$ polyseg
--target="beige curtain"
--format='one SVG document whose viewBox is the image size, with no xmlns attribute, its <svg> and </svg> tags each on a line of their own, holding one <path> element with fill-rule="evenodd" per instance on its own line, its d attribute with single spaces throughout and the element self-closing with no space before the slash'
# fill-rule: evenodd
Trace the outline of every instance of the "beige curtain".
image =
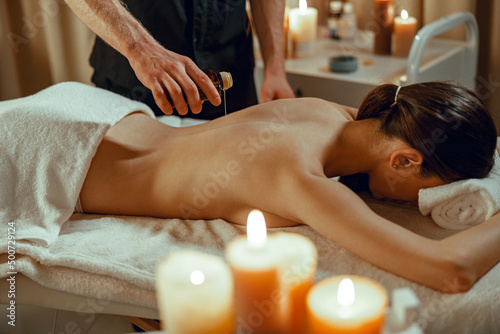
<svg viewBox="0 0 500 334">
<path fill-rule="evenodd" d="M 0 100 L 10 99 L 29 95 L 53 84 L 64 81 L 77 81 L 89 83 L 92 70 L 88 63 L 88 59 L 93 43 L 94 35 L 73 13 L 62 0 L 0 0 Z"/>
</svg>

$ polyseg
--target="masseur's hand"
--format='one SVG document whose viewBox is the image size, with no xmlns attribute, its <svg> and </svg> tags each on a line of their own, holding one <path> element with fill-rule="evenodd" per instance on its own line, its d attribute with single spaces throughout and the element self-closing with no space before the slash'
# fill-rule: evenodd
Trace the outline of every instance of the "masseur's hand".
<svg viewBox="0 0 500 334">
<path fill-rule="evenodd" d="M 261 86 L 260 93 L 261 102 L 266 102 L 277 99 L 288 98 L 293 98 L 294 94 L 286 79 L 284 61 L 285 57 L 284 52 L 284 37 L 283 20 L 285 5 L 285 1 L 274 1 L 250 0 L 253 20 L 259 41 L 263 62 L 264 60 L 264 79 Z"/>
<path fill-rule="evenodd" d="M 295 96 L 292 89 L 289 84 L 284 73 L 269 73 L 265 75 L 260 90 L 260 94 L 261 102 L 267 102 L 278 99 L 290 98 L 294 98 Z"/>
<path fill-rule="evenodd" d="M 217 91 L 208 77 L 203 71 L 199 69 L 193 61 L 189 58 L 167 50 L 157 43 L 152 43 L 148 44 L 142 44 L 130 52 L 127 57 L 136 75 L 141 82 L 152 91 L 155 100 L 160 109 L 167 115 L 171 115 L 174 110 L 164 94 L 169 93 L 179 114 L 183 115 L 187 114 L 188 110 L 187 102 L 193 113 L 197 114 L 201 111 L 202 105 L 199 95 L 197 85 L 201 88 L 212 104 L 217 106 L 221 103 L 221 99 Z M 183 96 L 183 91 L 186 96 L 187 100 L 186 102 Z"/>
</svg>

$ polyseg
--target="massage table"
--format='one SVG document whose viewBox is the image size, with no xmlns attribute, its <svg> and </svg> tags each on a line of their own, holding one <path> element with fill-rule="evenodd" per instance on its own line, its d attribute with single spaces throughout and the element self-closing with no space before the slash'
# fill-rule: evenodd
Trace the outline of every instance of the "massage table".
<svg viewBox="0 0 500 334">
<path fill-rule="evenodd" d="M 154 289 L 154 274 L 156 263 L 170 252 L 183 248 L 190 248 L 222 256 L 227 243 L 235 237 L 244 233 L 244 228 L 221 220 L 205 221 L 193 221 L 174 219 L 161 219 L 142 217 L 125 217 L 76 214 L 63 226 L 59 239 L 48 248 L 52 252 L 39 257 L 41 264 L 28 257 L 19 258 L 17 281 L 16 304 L 29 305 L 79 312 L 90 312 L 121 315 L 140 318 L 158 319 Z M 409 281 L 375 267 L 320 235 L 307 226 L 269 229 L 269 233 L 284 231 L 302 234 L 312 239 L 318 249 L 319 259 L 317 280 L 339 274 L 353 274 L 366 276 L 378 281 L 390 292 L 397 288 L 408 287 L 414 291 L 421 303 L 417 324 L 427 333 L 494 333 L 500 331 L 500 265 L 496 265 L 468 293 L 454 294 L 442 293 Z M 367 193 L 361 196 L 375 212 L 406 228 L 424 236 L 435 239 L 445 237 L 455 232 L 437 227 L 430 217 L 423 217 L 418 210 L 410 204 L 402 205 L 373 199 Z M 3 277 L 0 283 L 0 304 L 7 304 L 7 282 Z M 124 232 L 116 241 L 124 246 L 110 247 L 110 241 L 119 237 L 115 234 L 120 230 Z M 87 256 L 95 260 L 95 267 L 88 267 L 86 261 Z M 99 305 L 98 311 L 81 305 Z M 70 243 L 77 239 L 77 244 Z"/>
<path fill-rule="evenodd" d="M 72 214 L 79 191 L 78 182 L 73 182 L 73 193 L 68 196 L 68 185 L 49 184 L 50 188 L 37 189 L 38 197 L 27 205 L 24 201 L 32 193 L 23 193 L 16 200 L 18 184 L 7 177 L 0 178 L 13 188 L 13 193 L 0 188 L 0 199 L 19 201 L 12 208 L 22 214 L 30 210 L 51 210 L 51 225 L 47 227 L 44 220 L 34 219 L 31 224 L 38 228 L 34 240 L 17 240 L 15 260 L 16 306 L 33 306 L 93 314 L 113 314 L 126 316 L 135 321 L 139 318 L 158 319 L 157 307 L 154 287 L 156 266 L 162 258 L 179 249 L 189 248 L 223 257 L 225 247 L 234 238 L 245 233 L 245 228 L 219 219 L 209 221 L 199 220 L 164 219 L 146 217 L 106 216 L 78 213 Z M 316 280 L 339 274 L 354 274 L 372 278 L 384 286 L 389 293 L 398 288 L 407 287 L 415 293 L 421 303 L 416 324 L 427 333 L 494 333 L 500 331 L 500 264 L 496 265 L 466 293 L 454 294 L 442 293 L 412 282 L 375 267 L 305 226 L 269 229 L 269 233 L 283 231 L 301 234 L 311 239 L 318 249 L 318 268 Z M 28 98 L 7 104 L 7 108 L 0 108 L 0 117 L 11 117 L 8 124 L 0 122 L 0 126 L 9 126 L 0 133 L 0 140 L 9 139 L 9 129 L 15 128 L 15 132 L 29 131 L 26 151 L 31 148 L 33 131 L 42 131 L 41 141 L 52 135 L 46 129 L 62 130 L 65 137 L 65 142 L 48 148 L 59 152 L 56 169 L 72 174 L 76 168 L 81 172 L 67 176 L 82 183 L 93 152 L 81 142 L 89 139 L 89 134 L 105 133 L 107 128 L 100 123 L 99 109 L 106 115 L 114 108 L 116 113 L 124 114 L 147 107 L 133 103 L 112 93 L 74 83 L 60 84 Z M 429 238 L 439 239 L 456 232 L 438 227 L 431 218 L 422 216 L 417 208 L 412 205 L 373 200 L 367 193 L 360 195 L 375 212 L 401 226 Z M 0 253 L 0 303 L 3 311 L 13 299 L 7 296 L 9 271 L 5 239 Z M 44 122 L 48 116 L 56 118 L 43 127 L 23 117 L 16 119 L 13 109 L 35 118 L 41 111 L 50 111 L 47 117 L 39 118 L 37 122 Z M 0 175 L 12 172 L 21 173 L 24 165 L 12 164 L 8 160 L 0 166 Z M 34 152 L 15 151 L 10 159 L 31 159 L 42 147 L 36 147 Z M 69 162 L 70 169 L 61 168 L 61 159 L 66 159 L 66 155 L 73 155 L 79 165 Z M 187 125 L 175 118 L 167 118 L 164 122 L 176 126 Z M 29 226 L 17 221 L 18 233 L 25 233 Z M 39 171 L 53 177 L 54 168 L 43 169 Z M 45 243 L 36 240 L 43 231 L 48 239 Z M 0 207 L 0 220 L 7 220 L 5 213 L 5 207 Z M 97 137 L 91 142 L 95 150 L 101 139 Z M 451 293 L 456 282 L 448 282 Z M 45 207 L 37 207 L 38 203 L 46 200 Z M 57 191 L 62 192 L 61 198 L 53 197 Z M 72 131 L 66 130 L 75 124 L 79 125 Z M 77 120 L 67 119 L 72 112 Z M 95 119 L 89 121 L 92 113 L 96 113 Z M 5 159 L 10 155 L 2 154 L 0 159 Z M 79 161 L 83 153 L 88 158 Z M 37 187 L 48 186 L 32 183 Z M 60 216 L 64 210 L 68 216 Z M 12 147 L 3 145 L 4 150 Z M 48 156 L 55 153 L 47 151 Z"/>
<path fill-rule="evenodd" d="M 158 319 L 154 287 L 155 266 L 167 254 L 180 248 L 191 248 L 223 257 L 225 247 L 230 240 L 246 232 L 244 228 L 219 219 L 210 221 L 197 220 L 163 219 L 144 217 L 105 216 L 86 214 L 75 214 L 64 224 L 57 240 L 41 253 L 39 249 L 26 247 L 25 255 L 17 257 L 16 294 L 16 304 L 80 312 L 85 312 L 126 316 L 133 320 L 137 318 Z M 318 250 L 319 261 L 316 281 L 337 274 L 353 274 L 367 276 L 379 282 L 390 292 L 397 288 L 408 287 L 414 291 L 421 303 L 417 323 L 425 333 L 494 333 L 500 331 L 500 263 L 491 269 L 469 292 L 457 294 L 441 293 L 379 269 L 332 242 L 324 238 L 307 226 L 269 229 L 269 233 L 284 231 L 302 234 L 312 239 Z M 411 204 L 398 204 L 387 201 L 379 201 L 364 193 L 360 196 L 378 214 L 416 233 L 432 239 L 441 239 L 456 232 L 438 227 L 430 217 L 425 217 Z M 8 282 L 3 277 L 0 281 L 0 304 L 7 304 Z M 172 125 L 182 126 L 180 119 L 172 118 L 163 121 Z M 449 282 L 451 292 L 454 282 Z M 93 308 L 87 305 L 99 305 Z M 6 262 L 3 257 L 0 263 Z"/>
</svg>

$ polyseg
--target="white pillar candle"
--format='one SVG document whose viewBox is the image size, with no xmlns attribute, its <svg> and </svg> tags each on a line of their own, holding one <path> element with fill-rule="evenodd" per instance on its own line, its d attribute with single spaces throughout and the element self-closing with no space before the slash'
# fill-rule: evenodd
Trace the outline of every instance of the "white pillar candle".
<svg viewBox="0 0 500 334">
<path fill-rule="evenodd" d="M 417 32 L 417 20 L 413 17 L 409 17 L 407 11 L 403 10 L 400 17 L 396 17 L 394 21 L 394 35 L 395 40 L 394 47 L 394 55 L 398 57 L 406 57 L 408 56 L 414 39 Z"/>
<path fill-rule="evenodd" d="M 293 55 L 296 57 L 304 57 L 312 55 L 314 52 L 314 43 L 316 39 L 317 31 L 317 27 L 318 13 L 316 9 L 307 7 L 307 0 L 300 0 L 298 8 L 291 9 L 289 13 L 289 27 L 291 34 Z"/>
<path fill-rule="evenodd" d="M 156 286 L 159 311 L 163 329 L 169 333 L 182 334 L 229 334 L 234 332 L 234 306 L 233 299 L 234 293 L 232 275 L 228 265 L 217 256 L 189 250 L 183 250 L 171 254 L 161 261 L 157 268 Z"/>
<path fill-rule="evenodd" d="M 247 236 L 241 236 L 230 242 L 226 249 L 226 256 L 233 272 L 235 291 L 235 323 L 237 332 L 254 333 L 282 333 L 284 324 L 281 304 L 280 287 L 279 257 L 274 248 L 268 244 L 264 218 L 261 212 L 254 209 L 248 216 L 247 227 Z"/>
<path fill-rule="evenodd" d="M 388 296 L 386 290 L 378 283 L 368 278 L 359 276 L 335 276 L 326 279 L 313 286 L 308 295 L 307 300 L 307 305 L 309 320 L 309 334 L 330 333 L 381 333 L 383 329 L 386 310 L 388 303 Z"/>
</svg>

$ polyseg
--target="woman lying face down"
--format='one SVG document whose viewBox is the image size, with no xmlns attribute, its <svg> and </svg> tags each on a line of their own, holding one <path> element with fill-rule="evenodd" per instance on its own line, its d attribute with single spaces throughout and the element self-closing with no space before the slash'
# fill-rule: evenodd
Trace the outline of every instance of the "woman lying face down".
<svg viewBox="0 0 500 334">
<path fill-rule="evenodd" d="M 369 188 L 375 197 L 417 202 L 418 190 L 470 177 L 485 177 L 492 168 L 496 139 L 496 131 L 490 115 L 480 100 L 472 93 L 461 87 L 446 83 L 424 83 L 402 87 L 383 85 L 370 92 L 358 110 L 316 99 L 279 100 L 254 106 L 204 124 L 186 128 L 172 128 L 139 113 L 128 116 L 111 128 L 100 145 L 90 167 L 80 197 L 83 210 L 87 213 L 138 215 L 190 219 L 221 219 L 244 225 L 249 211 L 255 208 L 262 210 L 270 227 L 307 224 L 321 234 L 375 265 L 406 278 L 436 289 L 450 292 L 450 281 L 455 283 L 452 293 L 467 290 L 500 259 L 500 216 L 496 215 L 486 222 L 442 240 L 427 239 L 403 228 L 377 215 L 349 188 L 330 177 L 367 174 Z"/>
<path fill-rule="evenodd" d="M 361 104 L 356 120 L 375 119 L 379 121 L 379 130 L 387 139 L 398 139 L 405 144 L 404 149 L 399 150 L 383 139 L 374 141 L 374 149 L 383 152 L 391 152 L 390 161 L 393 168 L 402 168 L 407 170 L 409 176 L 413 176 L 413 181 L 404 182 L 404 176 L 399 173 L 392 173 L 384 168 L 376 168 L 369 173 L 369 188 L 375 198 L 390 198 L 418 203 L 418 190 L 464 179 L 486 177 L 492 168 L 494 161 L 493 154 L 496 144 L 496 132 L 492 119 L 485 106 L 472 92 L 459 86 L 436 82 L 432 84 L 414 85 L 398 88 L 393 85 L 382 85 L 373 90 Z"/>
</svg>

